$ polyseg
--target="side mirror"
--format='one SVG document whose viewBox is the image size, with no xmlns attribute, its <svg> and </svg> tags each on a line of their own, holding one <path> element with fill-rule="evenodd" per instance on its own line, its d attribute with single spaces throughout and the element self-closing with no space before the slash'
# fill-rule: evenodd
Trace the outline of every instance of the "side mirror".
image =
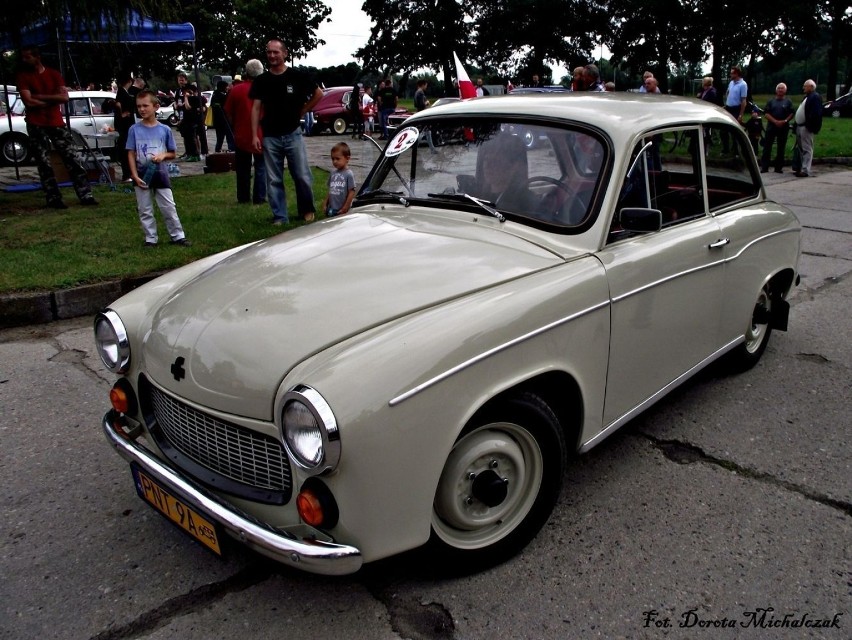
<svg viewBox="0 0 852 640">
<path fill-rule="evenodd" d="M 662 227 L 662 212 L 656 209 L 640 208 L 625 208 L 620 210 L 619 215 L 619 221 L 623 230 L 632 232 L 645 233 L 658 232 Z"/>
</svg>

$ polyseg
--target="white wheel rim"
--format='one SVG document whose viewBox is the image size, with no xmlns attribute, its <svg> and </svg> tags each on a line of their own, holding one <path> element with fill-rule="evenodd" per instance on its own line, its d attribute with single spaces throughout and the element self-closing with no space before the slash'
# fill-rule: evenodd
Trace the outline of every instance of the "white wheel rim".
<svg viewBox="0 0 852 640">
<path fill-rule="evenodd" d="M 494 544 L 515 530 L 529 513 L 538 494 L 544 470 L 543 456 L 536 440 L 526 429 L 512 423 L 497 423 L 484 426 L 468 434 L 456 443 L 445 465 L 436 494 L 433 510 L 432 525 L 436 534 L 450 546 L 463 549 L 476 549 Z M 472 495 L 472 478 L 490 470 L 506 481 L 506 497 L 497 505 L 489 506 Z"/>
<path fill-rule="evenodd" d="M 757 351 L 765 338 L 768 328 L 768 323 L 756 323 L 753 317 L 746 334 L 746 339 L 745 346 L 747 351 L 753 354 Z M 761 291 L 761 294 L 756 302 L 756 306 L 764 306 L 768 313 L 771 309 L 771 302 L 769 297 L 765 291 Z"/>
</svg>

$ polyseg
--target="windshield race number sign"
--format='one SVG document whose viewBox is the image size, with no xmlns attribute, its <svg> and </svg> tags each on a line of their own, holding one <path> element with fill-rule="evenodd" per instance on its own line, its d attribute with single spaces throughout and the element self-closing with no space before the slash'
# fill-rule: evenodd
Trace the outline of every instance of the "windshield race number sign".
<svg viewBox="0 0 852 640">
<path fill-rule="evenodd" d="M 400 131 L 385 151 L 385 156 L 392 157 L 400 154 L 412 146 L 418 141 L 420 134 L 419 130 L 415 127 L 407 127 Z"/>
</svg>

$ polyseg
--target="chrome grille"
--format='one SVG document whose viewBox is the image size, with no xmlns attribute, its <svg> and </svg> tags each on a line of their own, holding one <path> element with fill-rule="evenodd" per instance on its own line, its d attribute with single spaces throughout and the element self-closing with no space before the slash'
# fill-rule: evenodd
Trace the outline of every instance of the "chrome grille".
<svg viewBox="0 0 852 640">
<path fill-rule="evenodd" d="M 228 478 L 254 487 L 278 491 L 289 490 L 292 482 L 289 463 L 281 443 L 273 438 L 218 419 L 198 411 L 151 386 L 151 401 L 156 419 L 165 438 L 185 455 L 202 465 Z"/>
</svg>

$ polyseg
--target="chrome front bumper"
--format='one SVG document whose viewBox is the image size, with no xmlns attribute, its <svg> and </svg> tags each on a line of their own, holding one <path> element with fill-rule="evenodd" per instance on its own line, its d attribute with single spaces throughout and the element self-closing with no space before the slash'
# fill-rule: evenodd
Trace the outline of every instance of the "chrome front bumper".
<svg viewBox="0 0 852 640">
<path fill-rule="evenodd" d="M 228 535 L 266 556 L 297 569 L 322 575 L 342 575 L 354 573 L 359 570 L 363 562 L 360 551 L 356 547 L 297 537 L 291 533 L 283 531 L 240 512 L 195 482 L 179 475 L 173 469 L 142 446 L 114 429 L 110 420 L 112 411 L 104 416 L 102 427 L 108 441 L 125 460 L 137 465 L 180 500 L 218 523 Z"/>
</svg>

